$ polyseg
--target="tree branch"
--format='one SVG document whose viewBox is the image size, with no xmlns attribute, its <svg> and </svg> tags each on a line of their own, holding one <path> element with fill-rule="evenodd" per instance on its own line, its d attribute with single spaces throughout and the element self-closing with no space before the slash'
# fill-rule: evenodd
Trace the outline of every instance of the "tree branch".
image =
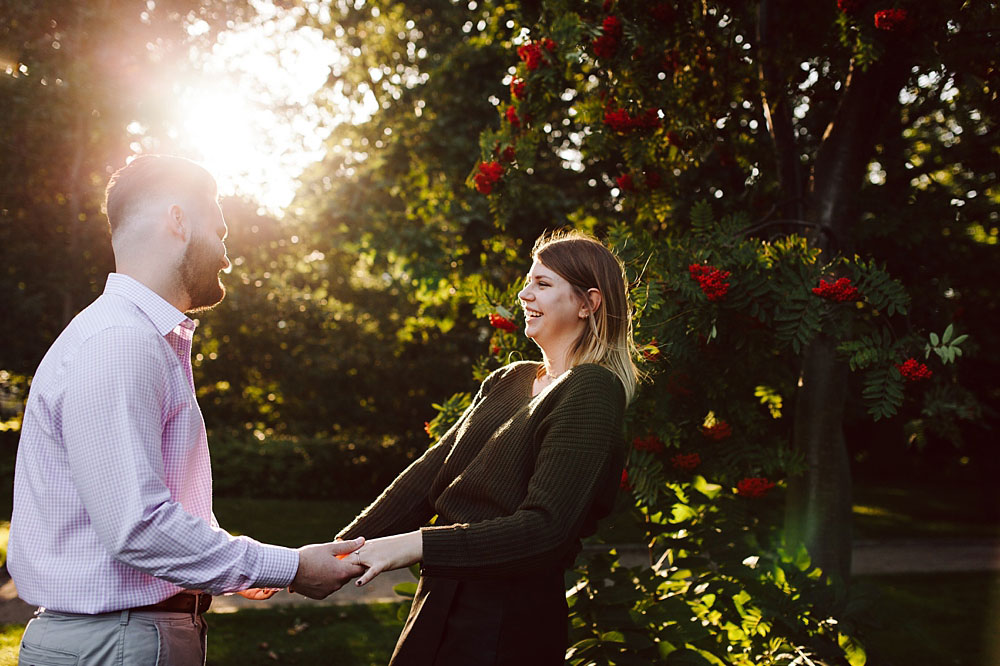
<svg viewBox="0 0 1000 666">
<path fill-rule="evenodd" d="M 803 196 L 804 192 L 802 167 L 800 163 L 787 84 L 776 58 L 776 52 L 773 46 L 779 32 L 776 23 L 779 12 L 773 5 L 773 0 L 761 0 L 758 11 L 757 33 L 759 69 L 759 78 L 761 85 L 761 101 L 769 133 L 773 140 L 780 184 L 784 199 L 789 202 L 784 212 L 788 218 L 804 218 Z"/>
</svg>

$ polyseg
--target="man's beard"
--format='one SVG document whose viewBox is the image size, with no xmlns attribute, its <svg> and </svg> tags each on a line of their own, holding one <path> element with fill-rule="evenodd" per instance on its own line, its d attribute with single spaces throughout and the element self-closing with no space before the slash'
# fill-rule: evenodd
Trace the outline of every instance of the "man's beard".
<svg viewBox="0 0 1000 666">
<path fill-rule="evenodd" d="M 209 309 L 223 300 L 226 290 L 219 277 L 219 260 L 211 245 L 199 237 L 192 238 L 185 250 L 181 266 L 181 276 L 182 284 L 190 300 L 189 312 L 196 312 Z"/>
</svg>

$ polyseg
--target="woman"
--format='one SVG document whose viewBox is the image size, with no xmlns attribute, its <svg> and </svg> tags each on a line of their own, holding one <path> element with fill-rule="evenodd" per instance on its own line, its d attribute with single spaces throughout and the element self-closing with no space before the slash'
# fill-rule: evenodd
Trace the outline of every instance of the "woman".
<svg viewBox="0 0 1000 666">
<path fill-rule="evenodd" d="M 515 362 L 490 374 L 458 422 L 389 486 L 377 500 L 337 536 L 347 539 L 362 535 L 369 539 L 351 558 L 368 569 L 356 584 L 363 585 L 381 572 L 422 562 L 421 576 L 414 602 L 390 663 L 394 666 L 441 664 L 468 666 L 500 664 L 562 664 L 567 636 L 564 572 L 580 550 L 579 539 L 595 531 L 596 521 L 610 511 L 619 484 L 624 455 L 621 418 L 636 385 L 630 313 L 621 263 L 594 238 L 574 232 L 539 238 L 532 252 L 533 264 L 518 298 L 526 316 L 525 333 L 542 349 L 543 362 Z M 423 526 L 436 514 L 433 526 Z"/>
</svg>

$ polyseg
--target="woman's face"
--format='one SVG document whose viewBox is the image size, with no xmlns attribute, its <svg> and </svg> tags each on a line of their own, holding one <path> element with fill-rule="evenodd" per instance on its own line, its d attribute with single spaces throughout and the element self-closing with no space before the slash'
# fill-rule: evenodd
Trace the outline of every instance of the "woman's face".
<svg viewBox="0 0 1000 666">
<path fill-rule="evenodd" d="M 584 312 L 584 305 L 568 281 L 535 259 L 527 276 L 525 285 L 517 296 L 525 313 L 525 334 L 542 347 L 571 343 L 580 335 L 586 322 L 581 316 Z"/>
</svg>

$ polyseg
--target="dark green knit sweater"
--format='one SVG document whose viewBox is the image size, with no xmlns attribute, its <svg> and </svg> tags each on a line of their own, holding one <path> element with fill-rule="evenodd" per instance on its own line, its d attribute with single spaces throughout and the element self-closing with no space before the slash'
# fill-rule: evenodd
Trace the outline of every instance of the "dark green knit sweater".
<svg viewBox="0 0 1000 666">
<path fill-rule="evenodd" d="M 495 371 L 484 381 L 469 408 L 441 440 L 413 463 L 358 517 L 337 536 L 347 539 L 362 535 L 368 539 L 422 529 L 424 574 L 462 579 L 534 574 L 571 565 L 580 547 L 579 539 L 593 532 L 597 521 L 611 510 L 619 484 L 624 455 L 622 429 L 625 395 L 620 381 L 611 371 L 592 363 L 571 368 L 535 397 L 530 396 L 539 363 L 517 362 Z M 423 527 L 435 513 L 438 517 L 433 526 Z"/>
</svg>

